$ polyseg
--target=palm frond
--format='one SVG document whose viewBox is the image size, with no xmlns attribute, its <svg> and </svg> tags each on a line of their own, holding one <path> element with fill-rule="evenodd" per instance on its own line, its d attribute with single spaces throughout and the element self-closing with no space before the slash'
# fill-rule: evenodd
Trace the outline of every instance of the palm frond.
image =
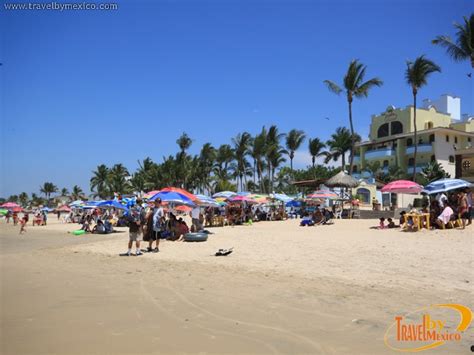
<svg viewBox="0 0 474 355">
<path fill-rule="evenodd" d="M 383 85 L 383 81 L 381 79 L 377 78 L 373 78 L 369 80 L 360 85 L 354 92 L 354 95 L 359 98 L 360 97 L 367 97 L 368 95 L 369 90 L 373 87 L 379 87 Z"/>
<path fill-rule="evenodd" d="M 326 85 L 330 91 L 338 95 L 342 92 L 342 90 L 337 84 L 332 81 L 328 80 L 324 80 L 324 84 L 326 84 Z"/>
</svg>

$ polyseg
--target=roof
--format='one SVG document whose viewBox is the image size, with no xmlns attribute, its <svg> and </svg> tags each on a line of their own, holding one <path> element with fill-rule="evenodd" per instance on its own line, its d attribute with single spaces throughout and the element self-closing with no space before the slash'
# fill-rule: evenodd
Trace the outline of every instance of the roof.
<svg viewBox="0 0 474 355">
<path fill-rule="evenodd" d="M 292 182 L 293 185 L 301 187 L 317 187 L 322 184 L 327 180 L 325 179 L 316 179 L 314 180 L 295 181 Z"/>
<path fill-rule="evenodd" d="M 395 140 L 401 138 L 414 136 L 414 132 L 408 132 L 410 133 L 405 133 L 394 135 L 380 139 L 362 142 L 360 143 L 356 143 L 356 147 L 367 145 L 378 144 Z M 468 132 L 455 129 L 447 127 L 436 127 L 430 129 L 422 130 L 418 130 L 417 133 L 418 135 L 422 134 L 433 133 L 441 131 L 449 132 L 467 136 L 474 137 L 474 132 Z"/>
</svg>

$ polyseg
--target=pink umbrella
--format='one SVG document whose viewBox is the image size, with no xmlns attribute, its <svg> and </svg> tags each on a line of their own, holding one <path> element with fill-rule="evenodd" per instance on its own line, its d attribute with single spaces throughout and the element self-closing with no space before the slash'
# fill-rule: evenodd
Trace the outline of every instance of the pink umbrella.
<svg viewBox="0 0 474 355">
<path fill-rule="evenodd" d="M 256 203 L 258 202 L 246 196 L 236 196 L 228 200 L 231 202 L 242 202 L 242 201 L 250 203 Z"/>
<path fill-rule="evenodd" d="M 70 212 L 71 210 L 71 208 L 66 205 L 64 205 L 56 209 L 57 212 Z"/>
<path fill-rule="evenodd" d="M 381 192 L 398 193 L 415 194 L 419 193 L 423 190 L 422 186 L 414 182 L 406 180 L 398 180 L 390 183 L 384 186 L 381 190 Z"/>
<path fill-rule="evenodd" d="M 3 204 L 0 207 L 7 208 L 7 209 L 10 208 L 16 208 L 20 207 L 19 205 L 13 202 L 7 202 Z"/>
<path fill-rule="evenodd" d="M 333 199 L 338 198 L 338 195 L 335 193 L 331 191 L 327 190 L 318 190 L 320 191 L 315 191 L 315 192 L 307 196 L 307 198 L 314 199 Z"/>
</svg>

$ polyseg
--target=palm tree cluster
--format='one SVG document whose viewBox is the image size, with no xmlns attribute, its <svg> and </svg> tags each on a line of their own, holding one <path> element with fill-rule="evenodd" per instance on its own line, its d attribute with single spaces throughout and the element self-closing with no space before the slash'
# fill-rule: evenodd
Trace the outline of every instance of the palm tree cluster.
<svg viewBox="0 0 474 355">
<path fill-rule="evenodd" d="M 239 133 L 231 140 L 231 144 L 225 144 L 215 147 L 210 143 L 205 143 L 198 154 L 193 156 L 188 153 L 193 141 L 185 132 L 176 141 L 179 148 L 177 153 L 163 158 L 162 163 L 157 163 L 148 157 L 138 162 L 139 168 L 131 175 L 123 165 L 117 164 L 110 168 L 103 164 L 98 166 L 90 180 L 91 189 L 96 197 L 109 198 L 115 193 L 122 194 L 160 189 L 166 186 L 175 186 L 202 193 L 210 193 L 227 190 L 249 190 L 262 193 L 272 193 L 277 186 L 279 191 L 290 190 L 289 185 L 301 172 L 296 173 L 293 166 L 296 151 L 300 149 L 306 138 L 304 131 L 294 129 L 285 134 L 280 132 L 277 126 L 273 125 L 268 128 L 264 127 L 254 136 L 247 132 Z M 312 171 L 316 171 L 316 159 L 323 156 L 327 162 L 342 159 L 343 168 L 345 164 L 345 156 L 350 149 L 352 140 L 349 131 L 341 126 L 326 144 L 318 138 L 309 139 L 308 150 L 312 158 Z M 281 169 L 287 158 L 290 163 L 290 169 Z M 324 167 L 318 171 L 324 173 L 332 169 Z"/>
</svg>

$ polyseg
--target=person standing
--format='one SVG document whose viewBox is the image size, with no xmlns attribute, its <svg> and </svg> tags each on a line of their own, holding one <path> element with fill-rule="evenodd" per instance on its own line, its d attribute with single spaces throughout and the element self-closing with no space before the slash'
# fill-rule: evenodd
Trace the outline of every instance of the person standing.
<svg viewBox="0 0 474 355">
<path fill-rule="evenodd" d="M 26 225 L 29 219 L 29 217 L 28 213 L 24 213 L 23 217 L 20 222 L 21 227 L 20 230 L 20 235 L 24 232 L 26 232 Z"/>
<path fill-rule="evenodd" d="M 142 255 L 140 248 L 140 243 L 143 235 L 142 231 L 145 220 L 144 212 L 141 204 L 141 200 L 137 199 L 136 205 L 130 208 L 128 215 L 129 233 L 128 252 L 121 255 L 126 256 L 130 256 L 133 244 L 135 241 L 136 249 L 136 256 Z"/>
<path fill-rule="evenodd" d="M 464 229 L 466 225 L 466 220 L 469 221 L 469 206 L 467 197 L 465 192 L 460 192 L 458 198 L 458 218 L 460 218 L 462 222 L 462 229 Z"/>
<path fill-rule="evenodd" d="M 199 232 L 200 228 L 200 210 L 199 206 L 195 206 L 192 210 L 190 214 L 191 214 L 192 222 L 193 232 Z"/>
<path fill-rule="evenodd" d="M 159 252 L 159 244 L 161 237 L 164 224 L 164 211 L 161 205 L 161 199 L 157 198 L 154 202 L 153 219 L 152 218 L 153 226 L 153 231 L 149 237 L 149 246 L 147 250 L 149 252 Z M 153 241 L 156 241 L 156 246 L 153 250 Z"/>
<path fill-rule="evenodd" d="M 470 189 L 466 189 L 466 197 L 468 205 L 468 221 L 467 225 L 471 225 L 472 223 L 472 190 Z"/>
</svg>

